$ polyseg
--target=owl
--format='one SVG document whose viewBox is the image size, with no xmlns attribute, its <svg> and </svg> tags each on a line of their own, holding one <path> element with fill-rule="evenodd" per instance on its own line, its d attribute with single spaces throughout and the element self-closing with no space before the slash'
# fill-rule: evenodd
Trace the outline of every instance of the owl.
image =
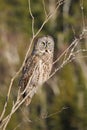
<svg viewBox="0 0 87 130">
<path fill-rule="evenodd" d="M 25 98 L 27 95 L 26 101 L 25 99 L 25 104 L 28 106 L 30 103 L 32 98 L 37 91 L 39 87 L 40 86 L 45 82 L 48 80 L 52 67 L 53 60 L 54 48 L 54 41 L 52 37 L 50 36 L 45 36 L 38 38 L 34 44 L 33 50 L 30 56 L 26 59 L 24 67 L 23 67 L 21 76 L 19 81 L 20 93 L 22 96 L 22 98 Z"/>
</svg>

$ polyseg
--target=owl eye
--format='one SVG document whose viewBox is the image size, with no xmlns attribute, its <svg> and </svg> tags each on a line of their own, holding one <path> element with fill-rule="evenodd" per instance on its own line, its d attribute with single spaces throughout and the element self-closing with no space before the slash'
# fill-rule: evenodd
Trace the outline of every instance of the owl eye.
<svg viewBox="0 0 87 130">
<path fill-rule="evenodd" d="M 51 43 L 52 42 L 48 42 L 49 46 Z"/>
<path fill-rule="evenodd" d="M 45 42 L 43 42 L 42 43 L 45 47 Z"/>
<path fill-rule="evenodd" d="M 47 45 L 47 47 L 50 53 L 51 52 L 53 51 L 53 46 L 52 42 L 48 42 Z"/>
<path fill-rule="evenodd" d="M 41 41 L 43 42 L 40 42 L 38 47 L 40 51 L 46 50 L 45 49 L 45 42 Z"/>
</svg>

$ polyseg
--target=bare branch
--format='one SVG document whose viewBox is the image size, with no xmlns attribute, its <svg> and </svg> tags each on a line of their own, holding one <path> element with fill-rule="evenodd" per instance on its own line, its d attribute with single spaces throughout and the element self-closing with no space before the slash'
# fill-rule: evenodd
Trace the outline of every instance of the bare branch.
<svg viewBox="0 0 87 130">
<path fill-rule="evenodd" d="M 28 0 L 29 10 L 30 15 L 32 19 L 32 33 L 34 39 L 34 17 L 32 13 L 31 8 L 30 0 Z"/>
<path fill-rule="evenodd" d="M 71 48 L 70 53 L 68 56 L 65 60 L 63 60 L 62 64 L 59 67 L 54 70 L 54 72 L 50 76 L 49 78 L 51 78 L 52 76 L 55 75 L 56 72 L 59 71 L 61 68 L 63 68 L 64 65 L 68 64 L 69 61 L 71 61 L 71 58 L 74 54 L 73 52 L 75 48 L 81 40 L 84 38 L 87 37 L 87 29 L 84 29 L 81 34 L 79 35 L 79 38 L 76 38 L 70 45 L 54 62 L 53 64 L 57 63 L 63 56 L 66 55 L 67 51 L 69 51 L 70 48 Z M 72 48 L 71 47 L 72 47 Z"/>
<path fill-rule="evenodd" d="M 57 3 L 57 5 L 54 11 L 48 15 L 47 14 L 45 6 L 45 4 L 44 0 L 43 0 L 43 4 L 44 10 L 46 16 L 45 20 L 39 29 L 35 34 L 34 29 L 34 17 L 32 13 L 31 8 L 30 0 L 28 0 L 29 6 L 29 12 L 32 19 L 32 38 L 29 46 L 27 51 L 23 62 L 20 68 L 16 73 L 11 80 L 8 91 L 6 99 L 2 113 L 0 117 L 0 123 L 1 121 L 0 128 L 4 128 L 2 129 L 5 130 L 12 116 L 25 101 L 29 95 L 29 97 L 31 97 L 31 93 L 34 91 L 35 94 L 35 88 L 30 91 L 25 97 L 26 98 L 21 99 L 22 94 L 23 95 L 27 88 L 29 84 L 31 79 L 29 80 L 27 85 L 25 89 L 21 95 L 19 93 L 20 89 L 18 89 L 17 98 L 15 102 L 14 101 L 10 112 L 6 117 L 5 116 L 4 118 L 5 114 L 7 108 L 8 102 L 10 95 L 13 83 L 16 77 L 18 76 L 22 69 L 25 63 L 27 57 L 30 51 L 32 44 L 34 40 L 41 31 L 46 23 L 52 18 L 57 11 L 61 4 L 62 5 L 65 1 L 63 0 L 59 0 Z M 87 36 L 87 30 L 85 27 L 84 30 L 82 32 L 79 36 L 79 38 L 75 38 L 74 40 L 66 50 L 55 60 L 53 64 L 57 63 L 60 59 L 64 57 L 63 61 L 60 66 L 56 68 L 54 72 L 51 74 L 49 78 L 50 78 L 59 70 L 65 65 L 70 62 L 74 59 L 75 59 L 76 54 L 80 53 L 78 52 L 83 52 L 87 51 L 87 50 L 83 49 L 82 49 L 75 51 L 75 49 L 78 44 L 81 40 Z M 81 7 L 83 11 L 83 4 L 82 3 Z M 85 26 L 84 22 L 85 24 L 84 20 L 83 22 L 84 28 Z M 81 1 L 83 2 L 83 0 Z M 67 55 L 68 54 L 70 55 Z M 34 72 L 33 73 L 34 75 Z"/>
<path fill-rule="evenodd" d="M 31 10 L 30 0 L 28 0 L 29 6 L 29 10 L 32 20 L 32 32 L 33 36 L 31 41 L 29 47 L 25 56 L 25 58 L 19 70 L 18 69 L 18 73 L 17 71 L 16 73 L 11 80 L 8 91 L 6 99 L 2 113 L 0 117 L 0 121 L 3 122 L 3 120 L 4 114 L 5 114 L 8 102 L 12 87 L 14 81 L 17 76 L 18 76 L 22 69 L 25 63 L 27 57 L 29 53 L 33 42 L 35 37 L 39 34 L 44 26 L 48 21 L 49 20 L 51 19 L 54 14 L 55 14 L 57 10 L 60 6 L 61 5 L 62 5 L 64 1 L 63 0 L 59 0 L 57 4 L 57 6 L 53 12 L 53 13 L 50 14 L 45 20 L 40 28 L 36 33 L 35 35 L 34 32 L 34 17 Z M 13 105 L 10 115 L 7 116 L 4 120 L 5 121 L 8 119 L 7 123 L 5 124 L 4 129 L 5 129 L 12 115 L 20 106 L 25 100 L 25 99 L 20 102 L 19 100 L 20 98 L 21 97 L 17 96 L 17 102 Z"/>
<path fill-rule="evenodd" d="M 83 30 L 86 26 L 85 25 L 85 20 L 84 11 L 83 0 L 80 0 L 80 5 L 82 16 L 82 24 Z"/>
<path fill-rule="evenodd" d="M 53 12 L 51 14 L 49 13 L 48 17 L 47 17 L 39 29 L 34 36 L 35 37 L 40 33 L 44 26 L 53 16 L 57 11 L 60 6 L 64 3 L 64 0 L 59 0 L 57 6 Z"/>
<path fill-rule="evenodd" d="M 47 19 L 48 14 L 47 16 L 47 13 L 45 5 L 45 0 L 43 0 L 43 4 L 45 16 Z"/>
</svg>

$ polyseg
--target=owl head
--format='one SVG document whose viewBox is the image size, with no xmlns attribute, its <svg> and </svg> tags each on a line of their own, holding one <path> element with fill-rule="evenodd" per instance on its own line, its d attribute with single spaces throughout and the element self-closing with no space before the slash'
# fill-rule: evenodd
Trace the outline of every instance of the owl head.
<svg viewBox="0 0 87 130">
<path fill-rule="evenodd" d="M 45 36 L 38 38 L 34 46 L 34 53 L 36 53 L 40 55 L 47 54 L 47 53 L 52 54 L 53 54 L 54 50 L 54 41 L 52 37 L 50 36 Z"/>
</svg>

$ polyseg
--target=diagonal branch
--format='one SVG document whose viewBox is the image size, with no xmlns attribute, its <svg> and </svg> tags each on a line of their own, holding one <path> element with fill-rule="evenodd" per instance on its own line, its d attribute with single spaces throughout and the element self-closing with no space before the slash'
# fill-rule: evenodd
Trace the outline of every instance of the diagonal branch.
<svg viewBox="0 0 87 130">
<path fill-rule="evenodd" d="M 84 29 L 81 34 L 80 34 L 78 38 L 75 38 L 75 39 L 65 51 L 55 60 L 53 64 L 57 63 L 65 54 L 66 56 L 66 52 L 72 47 L 72 48 L 69 55 L 68 56 L 65 60 L 63 60 L 62 64 L 60 66 L 54 70 L 54 72 L 48 77 L 50 78 L 55 75 L 56 72 L 60 70 L 60 69 L 64 67 L 64 65 L 68 64 L 69 62 L 70 60 L 71 62 L 71 57 L 75 55 L 74 54 L 73 52 L 75 48 L 81 40 L 85 38 L 86 36 L 87 38 L 87 29 Z"/>
<path fill-rule="evenodd" d="M 14 81 L 17 76 L 18 76 L 22 69 L 25 63 L 27 57 L 30 51 L 32 44 L 34 40 L 41 31 L 44 26 L 52 17 L 57 11 L 57 10 L 60 6 L 61 5 L 64 3 L 64 0 L 59 0 L 57 4 L 57 6 L 53 12 L 50 14 L 49 12 L 49 16 L 47 16 L 45 20 L 39 29 L 36 33 L 35 35 L 34 30 L 34 17 L 31 10 L 30 0 L 28 0 L 29 6 L 29 12 L 32 19 L 32 33 L 33 35 L 29 46 L 27 51 L 23 62 L 20 68 L 15 74 L 12 78 L 10 83 L 8 91 L 5 102 L 4 107 L 2 113 L 0 117 L 0 123 L 1 121 L 0 127 L 1 129 L 4 124 L 4 129 L 5 130 L 5 129 L 7 126 L 7 125 L 9 122 L 11 118 L 11 117 L 13 114 L 20 106 L 26 99 L 28 97 L 24 97 L 26 98 L 20 102 L 19 98 L 20 99 L 17 95 L 17 102 L 14 104 L 13 104 L 11 112 L 7 117 L 3 119 L 3 118 L 5 114 L 8 103 L 8 102 L 10 95 L 13 84 Z"/>
</svg>

